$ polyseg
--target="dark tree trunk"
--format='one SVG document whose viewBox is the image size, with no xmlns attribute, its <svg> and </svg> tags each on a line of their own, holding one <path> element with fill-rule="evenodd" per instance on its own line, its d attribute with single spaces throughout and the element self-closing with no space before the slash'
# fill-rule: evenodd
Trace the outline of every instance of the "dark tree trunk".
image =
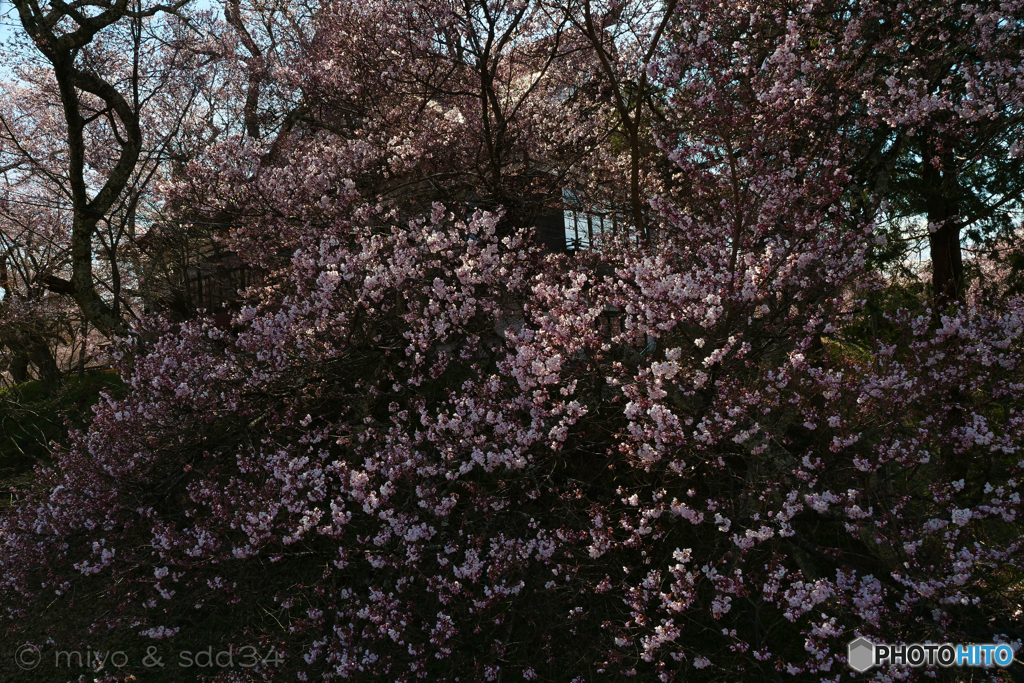
<svg viewBox="0 0 1024 683">
<path fill-rule="evenodd" d="M 56 384 L 61 382 L 62 376 L 56 361 L 49 347 L 44 343 L 38 343 L 33 349 L 31 360 L 32 364 L 35 368 L 39 379 L 48 384 Z"/>
<path fill-rule="evenodd" d="M 938 309 L 962 301 L 964 294 L 964 271 L 960 239 L 961 219 L 959 213 L 959 188 L 955 155 L 951 147 L 936 146 L 930 141 L 924 144 L 922 177 L 924 202 L 929 228 L 929 248 L 932 267 L 932 290 Z"/>
<path fill-rule="evenodd" d="M 14 384 L 23 383 L 28 380 L 28 355 L 23 353 L 19 353 L 14 356 L 10 366 L 10 370 Z"/>
<path fill-rule="evenodd" d="M 9 367 L 14 383 L 21 383 L 31 379 L 30 368 L 34 368 L 36 377 L 48 384 L 59 383 L 62 377 L 59 367 L 45 339 L 36 337 L 18 344 L 12 350 L 12 359 Z"/>
<path fill-rule="evenodd" d="M 922 180 L 926 214 L 929 225 L 929 247 L 932 266 L 932 287 L 936 314 L 949 306 L 962 301 L 964 294 L 964 272 L 960 239 L 961 220 L 960 213 L 960 195 L 955 154 L 951 144 L 941 140 L 936 144 L 934 139 L 926 142 L 922 150 L 923 163 Z M 944 476 L 948 482 L 965 479 L 968 473 L 969 462 L 964 453 L 958 453 L 948 442 L 941 447 L 941 464 Z M 947 405 L 953 406 L 941 420 L 942 432 L 949 433 L 963 425 L 965 413 L 960 403 L 971 400 L 962 394 L 957 386 L 948 386 Z"/>
</svg>

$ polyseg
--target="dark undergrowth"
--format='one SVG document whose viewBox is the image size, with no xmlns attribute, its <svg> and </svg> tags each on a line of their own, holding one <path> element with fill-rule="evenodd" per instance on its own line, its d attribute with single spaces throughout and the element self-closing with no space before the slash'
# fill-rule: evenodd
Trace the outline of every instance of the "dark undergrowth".
<svg viewBox="0 0 1024 683">
<path fill-rule="evenodd" d="M 12 487 L 23 487 L 31 482 L 33 470 L 37 464 L 46 464 L 51 460 L 54 447 L 66 441 L 69 429 L 83 427 L 92 415 L 92 408 L 99 400 L 101 392 L 117 394 L 123 390 L 123 383 L 116 373 L 66 377 L 61 384 L 48 384 L 37 380 L 0 388 L 0 506 L 10 505 L 11 497 L 8 490 Z"/>
</svg>

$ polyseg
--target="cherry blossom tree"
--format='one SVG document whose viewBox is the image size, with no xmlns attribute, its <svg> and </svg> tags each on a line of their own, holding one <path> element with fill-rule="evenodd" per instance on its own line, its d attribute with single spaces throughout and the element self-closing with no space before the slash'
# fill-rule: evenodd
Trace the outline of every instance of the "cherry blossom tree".
<svg viewBox="0 0 1024 683">
<path fill-rule="evenodd" d="M 95 642 L 194 645 L 208 624 L 223 642 L 251 642 L 284 655 L 253 670 L 215 672 L 216 680 L 620 680 L 849 679 L 844 647 L 858 634 L 883 642 L 1019 642 L 1024 304 L 1007 296 L 887 315 L 885 332 L 865 341 L 853 331 L 865 296 L 885 283 L 871 263 L 899 155 L 872 133 L 882 105 L 864 105 L 866 38 L 843 7 L 692 2 L 651 23 L 643 72 L 660 101 L 595 101 L 586 88 L 620 72 L 602 65 L 612 52 L 595 19 L 572 25 L 563 9 L 532 3 L 329 4 L 295 25 L 236 4 L 227 13 L 245 86 L 241 122 L 163 184 L 170 205 L 188 207 L 190 220 L 232 218 L 228 244 L 262 275 L 229 325 L 148 317 L 116 350 L 129 390 L 98 405 L 94 420 L 0 519 L 0 582 L 12 643 L 68 637 L 68 622 Z M 650 181 L 641 183 L 643 228 L 658 239 L 609 236 L 599 249 L 571 256 L 537 250 L 528 220 L 534 176 L 538 187 L 601 180 L 616 152 L 564 149 L 558 140 L 614 146 L 616 128 L 639 131 L 651 116 Z M 101 594 L 104 610 L 47 617 L 82 594 Z M 878 680 L 924 678 L 929 671 L 889 669 Z M 990 47 L 1011 49 L 997 32 Z"/>
<path fill-rule="evenodd" d="M 3 132 L 7 140 L 5 166 L 17 175 L 12 184 L 26 187 L 29 194 L 46 194 L 49 206 L 71 205 L 68 280 L 52 274 L 52 290 L 72 296 L 85 319 L 106 334 L 126 332 L 133 309 L 128 289 L 137 275 L 132 273 L 134 239 L 144 232 L 138 223 L 150 182 L 164 170 L 170 157 L 181 150 L 185 130 L 194 129 L 202 91 L 210 92 L 214 75 L 202 67 L 209 57 L 185 46 L 196 37 L 186 27 L 201 28 L 202 16 L 189 17 L 179 12 L 187 3 L 146 7 L 129 3 L 81 3 L 71 6 L 29 2 L 14 3 L 24 34 L 5 50 L 11 70 L 11 98 L 3 116 Z M 105 262 L 106 270 L 99 278 L 94 272 L 98 258 Z M 182 15 L 169 22 L 154 18 L 169 12 Z"/>
<path fill-rule="evenodd" d="M 628 202 L 630 219 L 636 233 L 647 237 L 646 215 L 648 211 L 645 198 L 653 192 L 652 184 L 657 156 L 651 153 L 656 148 L 652 134 L 653 122 L 658 116 L 661 97 L 656 79 L 652 78 L 656 61 L 665 52 L 663 39 L 673 17 L 677 3 L 673 0 L 666 2 L 603 3 L 584 0 L 578 3 L 566 3 L 562 8 L 568 22 L 582 35 L 599 67 L 597 74 L 603 92 L 607 91 L 617 124 L 614 131 L 625 141 L 626 161 L 620 166 L 628 176 Z"/>
</svg>

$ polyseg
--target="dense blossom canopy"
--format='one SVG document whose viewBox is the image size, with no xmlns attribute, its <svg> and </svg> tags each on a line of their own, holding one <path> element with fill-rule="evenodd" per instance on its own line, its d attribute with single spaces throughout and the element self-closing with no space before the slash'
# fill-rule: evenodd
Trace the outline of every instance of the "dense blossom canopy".
<svg viewBox="0 0 1024 683">
<path fill-rule="evenodd" d="M 282 664 L 209 673 L 212 680 L 779 680 L 850 680 L 845 645 L 860 634 L 879 642 L 1007 642 L 1020 649 L 1024 403 L 1024 302 L 1005 293 L 966 298 L 962 266 L 915 304 L 864 314 L 896 281 L 880 260 L 894 234 L 891 205 L 941 192 L 983 167 L 1010 169 L 1020 149 L 985 137 L 996 126 L 1019 126 L 1023 93 L 1020 3 L 981 3 L 956 9 L 939 3 L 717 3 L 698 0 L 682 6 L 494 2 L 326 3 L 308 17 L 265 14 L 230 3 L 216 50 L 248 84 L 238 108 L 245 125 L 216 138 L 160 181 L 161 196 L 190 220 L 230 224 L 224 241 L 258 276 L 227 325 L 205 315 L 148 314 L 114 345 L 127 393 L 107 398 L 0 520 L 0 585 L 12 640 L 41 644 L 68 635 L 45 612 L 96 593 L 104 609 L 69 617 L 83 643 L 253 643 L 282 652 Z M 538 249 L 532 224 L 563 192 L 622 219 L 588 251 L 562 255 Z M 944 204 L 930 234 L 953 235 L 958 259 L 966 190 Z M 934 670 L 874 669 L 875 681 L 916 679 Z M 630 85 L 643 81 L 646 100 L 629 100 Z M 631 200 L 643 195 L 641 231 Z M 121 681 L 129 670 L 99 673 Z"/>
</svg>

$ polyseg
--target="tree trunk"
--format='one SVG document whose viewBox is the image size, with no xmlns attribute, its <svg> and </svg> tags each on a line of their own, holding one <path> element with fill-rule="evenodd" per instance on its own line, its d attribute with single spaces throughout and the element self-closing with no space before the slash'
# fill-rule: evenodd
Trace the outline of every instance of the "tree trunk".
<svg viewBox="0 0 1024 683">
<path fill-rule="evenodd" d="M 33 346 L 31 360 L 33 366 L 35 367 L 38 378 L 47 384 L 59 384 L 62 379 L 62 375 L 55 359 L 48 345 L 44 342 L 39 342 Z"/>
<path fill-rule="evenodd" d="M 952 146 L 945 141 L 928 140 L 922 149 L 923 165 L 922 177 L 926 212 L 929 225 L 929 246 L 932 265 L 932 287 L 936 314 L 951 305 L 962 302 L 964 294 L 964 273 L 960 240 L 959 189 L 955 154 Z M 969 462 L 964 454 L 956 452 L 950 443 L 944 441 L 940 451 L 943 474 L 946 481 L 958 481 L 967 477 Z M 952 406 L 940 423 L 943 433 L 950 433 L 964 424 L 964 411 L 960 404 L 969 398 L 960 393 L 958 386 L 949 386 L 946 404 Z"/>
<path fill-rule="evenodd" d="M 14 384 L 19 384 L 28 380 L 28 358 L 27 354 L 21 353 L 16 353 L 13 358 L 10 365 L 10 370 Z"/>
<path fill-rule="evenodd" d="M 922 177 L 924 198 L 929 232 L 929 248 L 932 267 L 932 288 L 937 310 L 962 301 L 964 294 L 964 272 L 960 239 L 959 193 L 955 153 L 950 146 L 935 145 L 929 141 L 924 144 Z"/>
</svg>

